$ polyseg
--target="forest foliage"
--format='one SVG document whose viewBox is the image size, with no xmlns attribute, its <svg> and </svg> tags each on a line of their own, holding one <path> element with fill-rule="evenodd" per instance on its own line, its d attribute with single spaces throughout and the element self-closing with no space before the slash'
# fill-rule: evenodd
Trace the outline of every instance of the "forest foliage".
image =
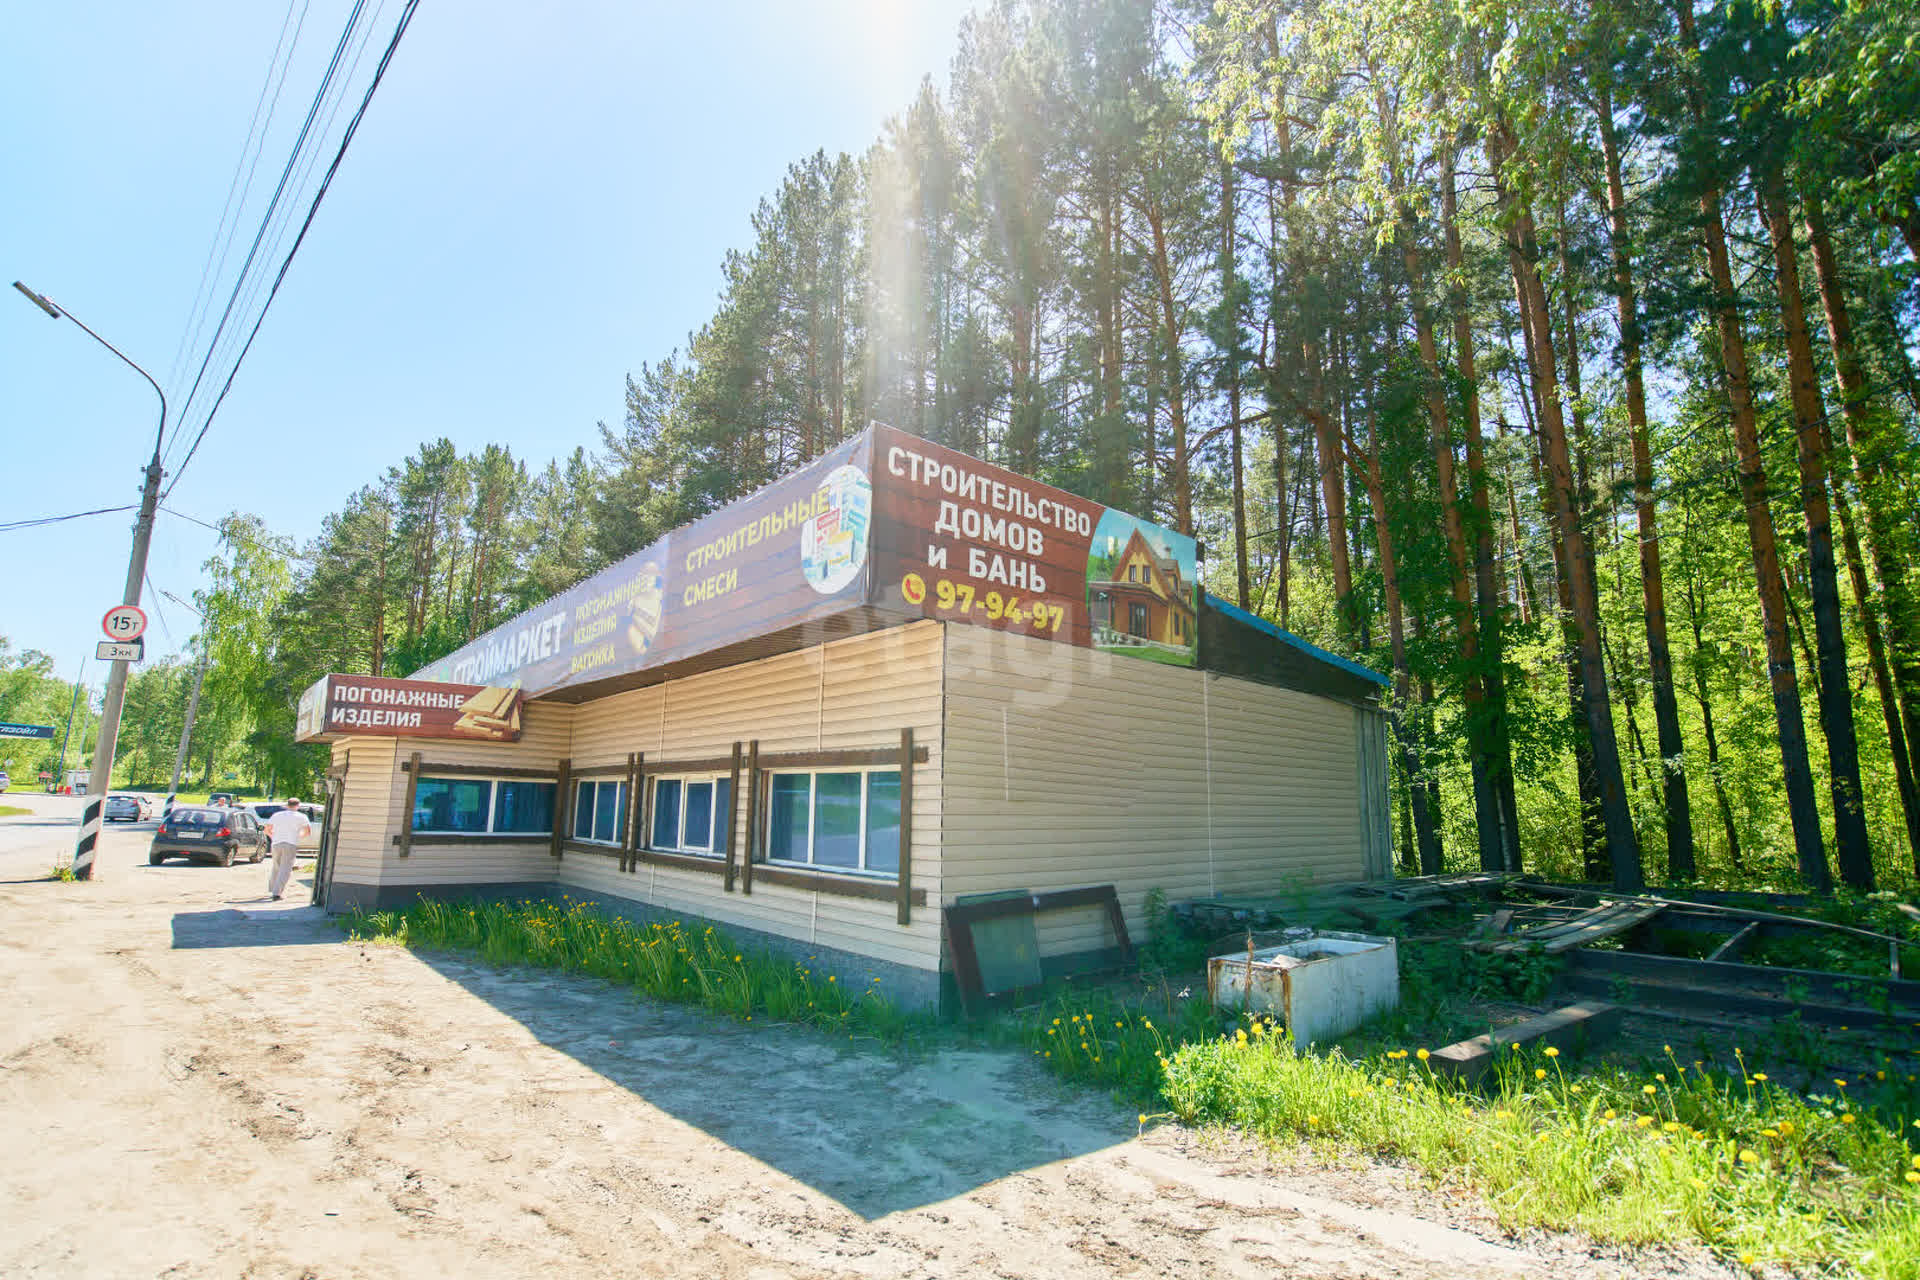
<svg viewBox="0 0 1920 1280">
<path fill-rule="evenodd" d="M 1200 537 L 1211 591 L 1392 676 L 1396 847 L 1408 871 L 1477 866 L 1610 880 L 1876 886 L 1912 881 L 1920 852 L 1920 596 L 1911 577 L 1920 381 L 1913 367 L 1920 229 L 1920 8 L 1854 0 L 1001 0 L 966 21 L 945 90 L 928 80 L 863 154 L 803 157 L 752 213 L 706 323 L 627 377 L 624 421 L 600 427 L 599 447 L 539 463 L 539 430 L 470 455 L 436 438 L 350 498 L 306 547 L 287 547 L 246 516 L 229 520 L 203 610 L 226 724 L 215 747 L 289 780 L 309 780 L 318 761 L 289 742 L 297 691 L 326 670 L 405 674 L 569 584 L 882 421 Z M 179 688 L 178 672 L 150 668 L 137 680 Z"/>
</svg>

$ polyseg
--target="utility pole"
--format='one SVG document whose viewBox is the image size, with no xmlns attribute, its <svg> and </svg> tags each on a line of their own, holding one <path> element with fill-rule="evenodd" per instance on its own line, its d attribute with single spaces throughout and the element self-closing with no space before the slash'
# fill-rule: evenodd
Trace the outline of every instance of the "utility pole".
<svg viewBox="0 0 1920 1280">
<path fill-rule="evenodd" d="M 165 811 L 170 812 L 175 803 L 179 785 L 186 761 L 193 727 L 210 656 L 210 639 L 203 636 L 202 650 L 188 706 L 167 796 L 165 802 Z"/>
<path fill-rule="evenodd" d="M 74 693 L 64 733 L 54 780 L 54 791 L 58 793 L 58 788 L 64 785 L 65 773 L 65 762 L 74 716 L 84 688 L 83 680 L 79 678 L 84 676 L 86 659 L 83 653 L 74 688 Z"/>
<path fill-rule="evenodd" d="M 153 524 L 163 472 L 161 455 L 166 419 L 165 394 L 150 375 L 92 329 L 42 295 L 15 280 L 14 287 L 53 319 L 67 318 L 143 377 L 153 387 L 160 402 L 160 415 L 152 456 L 145 469 L 143 490 L 121 603 L 139 606 Z M 117 737 L 130 663 L 126 660 L 113 660 L 110 667 L 95 754 L 72 867 L 75 880 L 91 879 L 106 792 L 110 789 Z"/>
</svg>

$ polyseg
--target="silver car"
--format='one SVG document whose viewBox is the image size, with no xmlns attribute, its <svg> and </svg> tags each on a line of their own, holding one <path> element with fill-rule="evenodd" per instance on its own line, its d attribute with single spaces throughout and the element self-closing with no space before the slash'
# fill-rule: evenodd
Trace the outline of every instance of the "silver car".
<svg viewBox="0 0 1920 1280">
<path fill-rule="evenodd" d="M 139 821 L 145 816 L 139 797 L 129 794 L 115 793 L 108 796 L 105 802 L 103 814 L 104 821 Z"/>
</svg>

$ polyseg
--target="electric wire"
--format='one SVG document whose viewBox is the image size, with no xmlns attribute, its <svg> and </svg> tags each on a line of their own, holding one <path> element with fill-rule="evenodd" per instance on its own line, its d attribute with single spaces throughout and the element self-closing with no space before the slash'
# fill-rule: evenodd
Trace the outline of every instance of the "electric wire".
<svg viewBox="0 0 1920 1280">
<path fill-rule="evenodd" d="M 59 515 L 0 522 L 0 532 L 5 532 L 38 527 L 97 515 L 134 510 L 137 504 L 128 504 Z"/>
<path fill-rule="evenodd" d="M 234 311 L 273 220 L 274 214 L 287 194 L 295 170 L 348 48 L 365 6 L 365 0 L 356 0 L 293 145 L 262 219 L 200 367 L 176 417 L 176 421 L 184 423 L 203 382 L 215 351 Z"/>
<path fill-rule="evenodd" d="M 155 619 L 160 623 L 161 629 L 170 647 L 174 647 L 176 643 L 173 637 L 164 612 L 159 603 L 159 598 L 163 593 L 153 584 L 150 573 L 143 575 L 148 592 L 153 598 L 153 606 Z"/>
<path fill-rule="evenodd" d="M 169 385 L 177 385 L 190 349 L 198 345 L 213 294 L 212 283 L 224 270 L 252 184 L 300 38 L 311 0 L 301 5 L 298 24 L 293 23 L 294 6 L 301 0 L 290 0 L 235 168 L 195 294 L 167 379 Z M 289 26 L 293 27 L 291 44 L 287 41 Z"/>
<path fill-rule="evenodd" d="M 325 117 L 312 137 L 322 139 L 331 136 L 334 122 L 348 97 L 348 91 L 376 28 L 386 0 L 381 0 L 364 24 L 345 72 L 336 77 L 321 108 Z M 265 242 L 267 250 L 260 261 L 271 261 L 280 251 L 296 212 L 295 204 L 289 200 L 270 212 L 271 225 L 267 228 Z M 238 326 L 217 336 L 209 354 L 214 369 L 226 368 L 231 358 L 234 370 L 239 366 L 233 351 L 242 344 L 242 327 Z M 243 294 L 233 312 L 238 316 L 253 315 L 261 294 L 267 288 L 265 272 L 256 272 L 238 283 Z M 288 190 L 304 191 L 321 155 L 319 150 L 310 148 L 300 160 Z M 184 415 L 175 418 L 183 428 L 186 419 Z M 184 433 L 176 432 L 175 445 Z"/>
<path fill-rule="evenodd" d="M 375 94 L 383 80 L 420 0 L 407 0 L 371 81 L 345 131 L 332 161 L 315 194 L 301 227 L 283 261 L 245 344 L 236 358 L 226 380 L 188 450 L 176 467 L 174 476 L 161 498 L 171 493 L 205 437 L 270 309 L 340 167 Z"/>
</svg>

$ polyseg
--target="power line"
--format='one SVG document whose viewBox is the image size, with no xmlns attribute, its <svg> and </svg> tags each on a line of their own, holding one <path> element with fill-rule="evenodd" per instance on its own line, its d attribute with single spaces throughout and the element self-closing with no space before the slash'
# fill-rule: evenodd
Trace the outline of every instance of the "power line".
<svg viewBox="0 0 1920 1280">
<path fill-rule="evenodd" d="M 197 344 L 212 295 L 211 284 L 218 272 L 223 271 L 256 172 L 304 24 L 310 2 L 301 5 L 299 23 L 293 24 L 294 5 L 300 0 L 290 0 L 235 168 L 188 318 L 168 376 L 169 384 L 176 383 L 191 344 Z M 293 25 L 292 43 L 287 43 L 288 26 Z M 276 83 L 274 76 L 276 65 L 280 73 Z M 250 150 L 254 156 L 251 164 L 247 161 Z M 267 110 L 262 124 L 262 106 Z M 240 181 L 245 168 L 245 182 Z"/>
<path fill-rule="evenodd" d="M 161 511 L 199 526 L 222 536 L 289 559 L 306 563 L 315 563 L 315 557 L 300 553 L 291 546 L 264 542 L 230 528 L 226 528 L 168 507 L 160 507 Z"/>
<path fill-rule="evenodd" d="M 177 414 L 177 421 L 184 422 L 189 408 L 205 377 L 213 355 L 232 315 L 282 199 L 286 196 L 293 173 L 342 60 L 365 4 L 365 0 L 356 0 L 339 40 L 297 135 L 247 255 L 243 263 L 199 370 Z"/>
<path fill-rule="evenodd" d="M 129 504 L 53 516 L 24 519 L 0 523 L 0 532 L 5 532 L 37 527 L 103 514 L 135 510 L 134 504 Z"/>
<path fill-rule="evenodd" d="M 337 172 L 419 4 L 419 0 L 407 0 L 370 83 L 347 126 L 335 155 L 315 195 L 293 244 L 282 263 L 258 317 L 225 382 L 188 450 L 175 469 L 174 477 L 162 495 L 164 499 L 176 485 L 202 442 L 228 392 L 309 230 Z"/>
</svg>

